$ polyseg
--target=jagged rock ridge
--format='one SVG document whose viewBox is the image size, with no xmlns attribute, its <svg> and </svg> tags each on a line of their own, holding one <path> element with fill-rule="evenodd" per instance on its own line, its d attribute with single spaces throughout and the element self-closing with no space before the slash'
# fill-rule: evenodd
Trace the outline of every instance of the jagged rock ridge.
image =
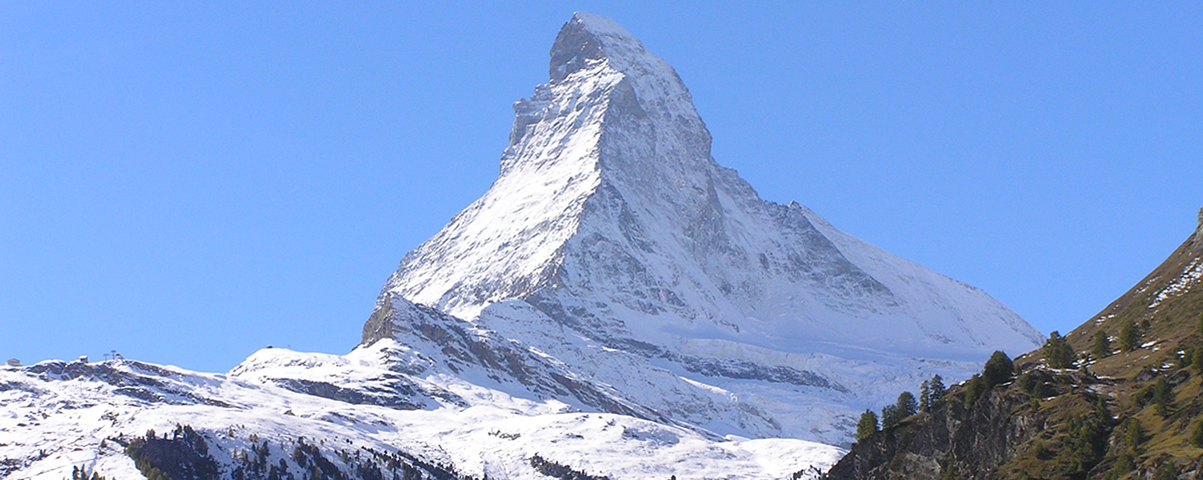
<svg viewBox="0 0 1203 480">
<path fill-rule="evenodd" d="M 1025 351 L 1037 345 L 1041 335 L 1008 308 L 985 293 L 887 253 L 839 231 L 803 205 L 766 202 L 732 170 L 718 165 L 710 154 L 711 138 L 677 72 L 610 19 L 579 13 L 561 29 L 551 50 L 550 81 L 514 105 L 516 119 L 493 187 L 428 241 L 406 256 L 383 288 L 374 319 L 398 298 L 434 308 L 564 361 L 584 376 L 616 388 L 631 400 L 678 420 L 727 433 L 756 436 L 784 435 L 833 442 L 847 441 L 848 414 L 895 386 L 917 384 L 920 375 L 938 371 L 961 378 L 993 350 Z M 719 404 L 701 405 L 642 391 L 651 370 L 674 371 L 681 392 L 698 383 L 721 391 L 742 405 L 732 422 Z M 603 366 L 616 351 L 629 356 L 635 372 Z M 799 403 L 823 407 L 812 419 L 792 412 Z M 585 338 L 590 345 L 565 348 L 568 338 Z M 388 335 L 367 334 L 365 344 Z"/>
</svg>

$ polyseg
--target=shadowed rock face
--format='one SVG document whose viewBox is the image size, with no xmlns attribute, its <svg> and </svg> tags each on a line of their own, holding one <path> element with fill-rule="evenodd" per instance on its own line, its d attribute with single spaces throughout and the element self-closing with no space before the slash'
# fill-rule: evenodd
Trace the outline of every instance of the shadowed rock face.
<svg viewBox="0 0 1203 480">
<path fill-rule="evenodd" d="M 977 479 L 997 478 L 997 467 L 1013 459 L 1023 444 L 1043 432 L 1047 419 L 1044 414 L 1029 411 L 1023 407 L 1032 398 L 1015 388 L 996 388 L 971 407 L 967 408 L 960 397 L 955 397 L 894 428 L 874 435 L 855 444 L 851 451 L 830 470 L 826 478 L 833 480 L 939 480 L 944 478 Z"/>
<path fill-rule="evenodd" d="M 556 38 L 550 53 L 549 77 L 552 83 L 558 83 L 563 81 L 570 75 L 586 67 L 590 61 L 598 61 L 605 58 L 601 48 L 599 39 L 580 22 L 569 22 L 561 29 Z"/>
</svg>

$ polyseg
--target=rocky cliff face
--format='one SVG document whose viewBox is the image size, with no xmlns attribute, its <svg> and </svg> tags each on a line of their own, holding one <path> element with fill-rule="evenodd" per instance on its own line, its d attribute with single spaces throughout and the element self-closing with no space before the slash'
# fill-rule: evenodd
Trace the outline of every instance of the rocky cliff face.
<svg viewBox="0 0 1203 480">
<path fill-rule="evenodd" d="M 1038 447 L 1041 436 L 1051 433 L 1064 419 L 1058 416 L 1059 410 L 1040 407 L 1034 396 L 1015 383 L 991 389 L 977 401 L 967 404 L 964 391 L 955 389 L 946 400 L 895 427 L 862 440 L 828 472 L 828 479 L 920 480 L 1008 478 L 1022 474 L 1037 475 L 1016 459 Z M 1063 409 L 1091 410 L 1098 397 L 1083 391 L 1098 381 L 1092 378 L 1068 376 L 1056 377 L 1050 372 L 1031 373 L 1042 388 L 1041 395 L 1058 397 Z M 1064 472 L 1047 477 L 1035 476 L 1031 478 L 1071 478 Z M 1047 452 L 1034 455 L 1046 456 Z"/>
</svg>

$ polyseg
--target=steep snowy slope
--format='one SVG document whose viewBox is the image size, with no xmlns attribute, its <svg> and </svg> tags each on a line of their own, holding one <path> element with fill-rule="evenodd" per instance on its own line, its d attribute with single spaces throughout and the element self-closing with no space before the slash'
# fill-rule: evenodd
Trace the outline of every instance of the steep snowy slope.
<svg viewBox="0 0 1203 480">
<path fill-rule="evenodd" d="M 616 388 L 633 401 L 683 421 L 729 433 L 753 436 L 785 435 L 834 442 L 847 441 L 851 414 L 935 373 L 963 378 L 995 349 L 1021 353 L 1039 345 L 1041 335 L 1007 307 L 985 293 L 876 248 L 839 231 L 804 206 L 767 203 L 732 170 L 719 166 L 710 155 L 710 135 L 692 104 L 690 94 L 673 69 L 611 20 L 580 12 L 562 28 L 551 51 L 550 83 L 538 86 L 531 98 L 518 101 L 510 146 L 502 155 L 500 176 L 486 194 L 450 221 L 437 235 L 406 256 L 386 284 L 377 307 L 384 310 L 396 296 L 438 309 L 557 358 L 584 376 Z M 762 421 L 729 421 L 713 408 L 646 391 L 657 368 L 673 372 L 682 383 L 725 393 Z M 629 356 L 634 369 L 612 369 L 611 358 Z M 593 346 L 582 348 L 571 340 L 580 337 Z M 365 344 L 388 335 L 365 335 Z"/>
<path fill-rule="evenodd" d="M 802 351 L 797 343 L 831 342 L 879 349 L 888 338 L 916 353 L 949 355 L 989 353 L 990 348 L 1028 349 L 1040 335 L 1006 307 L 981 292 L 843 235 L 803 206 L 766 203 L 734 171 L 721 167 L 710 157 L 710 136 L 675 71 L 611 20 L 580 13 L 562 29 L 552 49 L 551 83 L 537 87 L 534 97 L 518 102 L 511 144 L 501 159 L 501 174 L 491 189 L 435 236 L 404 259 L 384 290 L 470 320 L 490 304 L 522 298 L 556 319 L 602 339 L 723 338 L 785 351 Z M 643 318 L 629 322 L 616 309 L 627 309 Z"/>
</svg>

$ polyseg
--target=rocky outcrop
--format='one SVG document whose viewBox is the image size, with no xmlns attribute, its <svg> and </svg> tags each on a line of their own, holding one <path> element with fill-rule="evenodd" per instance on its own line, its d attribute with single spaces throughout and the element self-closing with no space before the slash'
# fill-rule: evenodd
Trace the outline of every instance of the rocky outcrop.
<svg viewBox="0 0 1203 480">
<path fill-rule="evenodd" d="M 985 479 L 998 467 L 1012 460 L 1022 444 L 1039 435 L 1045 427 L 1046 415 L 1026 408 L 1032 398 L 1016 389 L 999 387 L 992 390 L 971 406 L 966 407 L 961 396 L 954 396 L 895 427 L 871 436 L 855 444 L 849 453 L 828 472 L 828 478 L 835 480 L 935 480 L 944 478 Z"/>
<path fill-rule="evenodd" d="M 1039 367 L 1031 369 L 1014 382 L 994 387 L 967 405 L 965 387 L 954 388 L 945 400 L 894 427 L 872 435 L 858 442 L 826 475 L 831 480 L 910 480 L 1032 478 L 1083 478 L 1104 461 L 1108 438 L 1116 424 L 1110 412 L 1111 400 L 1095 392 L 1110 388 L 1110 383 L 1085 372 L 1051 370 Z"/>
</svg>

